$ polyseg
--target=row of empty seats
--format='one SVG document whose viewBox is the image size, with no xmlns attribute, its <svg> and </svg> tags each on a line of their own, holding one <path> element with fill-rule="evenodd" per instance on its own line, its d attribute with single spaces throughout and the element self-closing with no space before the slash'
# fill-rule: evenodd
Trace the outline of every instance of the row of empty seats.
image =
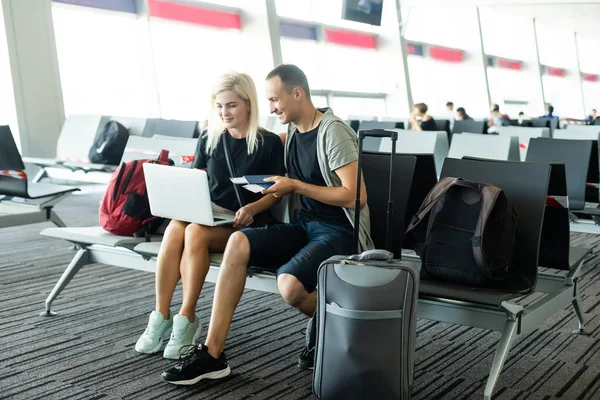
<svg viewBox="0 0 600 400">
<path fill-rule="evenodd" d="M 138 118 L 85 115 L 70 115 L 65 121 L 58 139 L 55 158 L 44 158 L 24 157 L 23 161 L 28 164 L 33 164 L 41 169 L 32 181 L 37 182 L 47 176 L 77 181 L 106 183 L 116 168 L 114 165 L 96 164 L 90 163 L 88 155 L 97 133 L 101 131 L 109 121 L 117 121 L 127 128 L 131 136 L 150 138 L 156 135 L 180 138 L 198 138 L 198 121 L 191 121 L 169 120 L 157 118 Z"/>
</svg>

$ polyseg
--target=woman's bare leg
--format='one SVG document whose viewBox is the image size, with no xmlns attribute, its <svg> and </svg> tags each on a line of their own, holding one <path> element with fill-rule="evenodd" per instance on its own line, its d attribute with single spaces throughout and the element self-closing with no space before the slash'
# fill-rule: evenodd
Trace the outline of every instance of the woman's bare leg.
<svg viewBox="0 0 600 400">
<path fill-rule="evenodd" d="M 174 291 L 180 278 L 180 267 L 184 246 L 185 231 L 188 223 L 180 221 L 172 220 L 165 231 L 158 256 L 157 261 L 155 280 L 156 302 L 156 311 L 160 312 L 166 319 L 170 319 L 169 310 Z"/>
<path fill-rule="evenodd" d="M 181 275 L 183 290 L 183 302 L 179 314 L 187 317 L 190 322 L 194 322 L 197 302 L 210 266 L 210 252 L 223 252 L 230 236 L 235 230 L 230 226 L 211 227 L 195 224 L 189 224 L 185 230 L 185 243 L 179 271 Z"/>
</svg>

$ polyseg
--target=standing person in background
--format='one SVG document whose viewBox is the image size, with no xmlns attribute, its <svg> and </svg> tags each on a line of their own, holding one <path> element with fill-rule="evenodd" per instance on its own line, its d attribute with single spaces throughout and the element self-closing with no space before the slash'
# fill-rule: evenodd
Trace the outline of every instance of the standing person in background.
<svg viewBox="0 0 600 400">
<path fill-rule="evenodd" d="M 422 103 L 418 103 L 413 106 L 413 111 L 411 114 L 410 119 L 411 129 L 415 131 L 435 131 L 436 129 L 435 121 L 431 115 L 427 114 L 428 108 L 426 104 Z"/>
</svg>

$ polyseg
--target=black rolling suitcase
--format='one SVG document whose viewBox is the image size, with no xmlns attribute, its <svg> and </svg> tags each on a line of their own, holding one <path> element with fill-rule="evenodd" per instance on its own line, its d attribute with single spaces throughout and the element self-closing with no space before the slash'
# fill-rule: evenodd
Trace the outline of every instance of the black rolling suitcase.
<svg viewBox="0 0 600 400">
<path fill-rule="evenodd" d="M 416 337 L 416 309 L 419 280 L 419 267 L 417 263 L 392 259 L 394 254 L 386 250 L 371 250 L 352 256 L 335 256 L 321 263 L 318 274 L 317 327 L 318 332 L 313 377 L 313 392 L 318 398 L 326 400 L 335 399 L 410 399 L 413 380 L 414 356 Z M 395 131 L 374 130 L 359 132 L 359 151 L 355 227 L 359 226 L 360 189 L 363 141 L 365 137 L 388 137 L 392 139 L 392 155 L 390 159 L 390 182 L 386 249 L 391 250 L 392 177 L 393 165 L 397 135 Z M 354 252 L 358 250 L 358 229 L 354 231 Z"/>
</svg>

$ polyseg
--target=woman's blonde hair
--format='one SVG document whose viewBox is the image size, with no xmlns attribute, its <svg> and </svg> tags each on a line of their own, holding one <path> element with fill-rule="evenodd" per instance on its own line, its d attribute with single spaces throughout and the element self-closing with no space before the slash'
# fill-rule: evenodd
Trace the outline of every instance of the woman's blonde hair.
<svg viewBox="0 0 600 400">
<path fill-rule="evenodd" d="M 206 154 L 211 154 L 216 147 L 225 129 L 223 123 L 214 111 L 216 107 L 216 95 L 221 92 L 229 90 L 233 90 L 239 97 L 247 103 L 250 109 L 248 129 L 246 138 L 248 154 L 252 154 L 257 148 L 260 134 L 258 102 L 256 87 L 252 79 L 248 74 L 232 72 L 223 75 L 213 89 L 211 102 L 213 113 L 209 121 L 208 128 L 208 135 L 206 149 Z"/>
</svg>

